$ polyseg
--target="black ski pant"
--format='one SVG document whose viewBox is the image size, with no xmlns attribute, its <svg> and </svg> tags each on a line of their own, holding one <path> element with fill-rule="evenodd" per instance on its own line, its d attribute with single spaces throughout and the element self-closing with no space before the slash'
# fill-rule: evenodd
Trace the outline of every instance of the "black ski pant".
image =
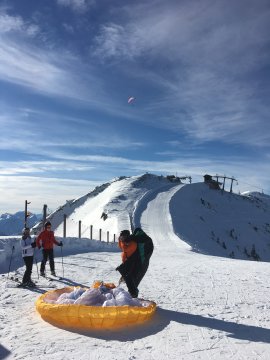
<svg viewBox="0 0 270 360">
<path fill-rule="evenodd" d="M 33 256 L 25 256 L 23 258 L 26 268 L 23 278 L 22 282 L 25 283 L 31 280 L 31 276 L 33 264 Z"/>
<path fill-rule="evenodd" d="M 135 283 L 135 278 L 138 273 L 139 269 L 141 268 L 141 264 L 139 254 L 137 251 L 129 257 L 126 261 L 119 266 L 118 266 L 116 270 L 118 270 L 122 276 L 127 286 L 129 292 L 132 297 L 137 297 L 138 295 L 138 289 Z"/>
<path fill-rule="evenodd" d="M 135 277 L 134 282 L 136 286 L 137 288 L 138 286 L 142 280 L 146 273 L 148 269 L 149 265 L 149 263 L 150 259 L 146 260 L 145 260 Z"/>
<path fill-rule="evenodd" d="M 50 268 L 51 272 L 54 272 L 55 270 L 54 258 L 54 254 L 53 249 L 44 249 L 42 250 L 43 256 L 43 258 L 41 263 L 40 272 L 43 273 L 45 272 L 45 266 L 48 259 L 49 257 Z"/>
</svg>

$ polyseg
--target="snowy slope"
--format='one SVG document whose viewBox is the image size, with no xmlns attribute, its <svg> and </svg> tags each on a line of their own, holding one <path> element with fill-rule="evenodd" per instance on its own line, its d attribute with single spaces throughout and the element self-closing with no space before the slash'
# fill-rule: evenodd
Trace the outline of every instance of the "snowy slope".
<svg viewBox="0 0 270 360">
<path fill-rule="evenodd" d="M 270 291 L 269 280 L 270 262 L 253 262 L 203 254 L 193 251 L 196 237 L 203 237 L 210 228 L 201 228 L 188 234 L 188 240 L 181 237 L 180 232 L 185 232 L 187 228 L 197 226 L 197 218 L 203 217 L 217 229 L 222 225 L 220 212 L 232 210 L 243 209 L 247 212 L 252 211 L 252 220 L 256 221 L 269 210 L 263 204 L 264 212 L 255 200 L 246 199 L 232 200 L 224 194 L 222 200 L 217 200 L 219 195 L 201 184 L 188 185 L 164 183 L 160 186 L 145 188 L 144 192 L 140 191 L 141 185 L 134 183 L 127 185 L 129 191 L 139 192 L 140 196 L 133 199 L 129 206 L 121 202 L 114 203 L 108 199 L 106 206 L 112 205 L 112 209 L 119 210 L 118 205 L 128 208 L 135 226 L 141 226 L 152 236 L 155 247 L 148 272 L 140 285 L 140 296 L 157 302 L 159 308 L 153 319 L 144 325 L 116 331 L 92 331 L 86 332 L 57 328 L 43 321 L 35 311 L 34 304 L 42 289 L 31 290 L 7 288 L 7 280 L 1 278 L 0 304 L 0 330 L 1 338 L 0 353 L 8 359 L 98 359 L 118 360 L 135 359 L 145 360 L 182 359 L 186 360 L 201 359 L 268 360 L 270 351 L 270 327 L 269 306 Z M 59 288 L 71 284 L 89 284 L 98 279 L 117 283 L 119 275 L 114 269 L 120 262 L 120 252 L 108 251 L 105 243 L 101 249 L 93 248 L 90 243 L 83 247 L 85 239 L 63 239 L 66 257 L 64 257 L 65 279 L 55 282 Z M 61 258 L 56 258 L 56 271 L 61 275 Z M 111 187 L 112 199 L 118 196 L 115 188 Z M 242 231 L 245 213 L 239 217 Z M 74 246 L 72 255 L 68 255 L 68 248 Z M 93 213 L 97 219 L 101 209 L 97 205 L 97 214 Z M 221 234 L 226 233 L 227 227 L 221 227 Z M 119 223 L 128 224 L 125 216 Z M 215 250 L 216 245 L 212 239 L 210 243 Z M 19 267 L 18 271 L 21 275 L 24 269 Z M 242 204 L 236 209 L 237 201 Z M 212 213 L 216 216 L 211 223 Z M 201 196 L 206 203 L 201 202 Z M 34 271 L 33 278 L 37 279 Z"/>
<path fill-rule="evenodd" d="M 131 229 L 131 218 L 140 199 L 153 190 L 167 186 L 171 187 L 174 184 L 165 177 L 149 174 L 127 178 L 122 177 L 98 187 L 92 192 L 76 200 L 66 204 L 48 217 L 52 224 L 57 236 L 63 236 L 63 215 L 67 214 L 67 236 L 78 236 L 78 225 L 81 220 L 82 237 L 90 237 L 90 225 L 93 225 L 93 238 L 99 238 L 99 229 L 102 229 L 102 239 L 107 239 L 107 230 L 111 234 L 110 239 L 112 240 L 113 234 L 117 234 L 122 228 Z M 105 212 L 107 216 L 105 221 L 101 216 Z"/>
<path fill-rule="evenodd" d="M 197 183 L 182 188 L 173 199 L 170 205 L 170 212 L 172 216 L 175 228 L 175 233 L 192 246 L 193 250 L 211 255 L 256 260 L 256 254 L 262 261 L 270 261 L 270 203 L 266 197 L 260 199 L 254 195 L 244 196 L 221 191 L 211 190 L 205 183 Z"/>
<path fill-rule="evenodd" d="M 270 196 L 263 194 L 251 192 L 240 195 L 210 189 L 205 183 L 186 184 L 175 196 L 168 211 L 174 217 L 175 232 L 191 246 L 193 250 L 217 256 L 266 261 L 270 261 Z M 145 174 L 140 176 L 118 178 L 98 187 L 92 192 L 76 200 L 69 202 L 61 207 L 48 218 L 52 223 L 56 236 L 63 236 L 63 214 L 67 214 L 67 236 L 76 237 L 79 232 L 79 221 L 81 221 L 81 237 L 90 237 L 90 225 L 93 225 L 93 237 L 98 239 L 100 228 L 102 232 L 102 239 L 107 241 L 107 232 L 109 232 L 109 240 L 112 241 L 122 228 L 131 229 L 132 224 L 136 224 L 138 215 L 145 206 L 158 191 L 168 191 L 176 185 L 164 177 L 150 174 Z M 108 216 L 105 220 L 100 216 L 104 213 Z"/>
</svg>

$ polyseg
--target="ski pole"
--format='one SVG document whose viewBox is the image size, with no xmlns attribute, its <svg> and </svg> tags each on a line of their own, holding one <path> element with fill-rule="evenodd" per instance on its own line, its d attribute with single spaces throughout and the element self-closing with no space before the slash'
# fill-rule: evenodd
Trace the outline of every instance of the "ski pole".
<svg viewBox="0 0 270 360">
<path fill-rule="evenodd" d="M 36 265 L 37 271 L 38 281 L 39 279 L 39 275 L 37 262 L 35 254 L 35 249 L 34 251 L 34 258 Z"/>
<path fill-rule="evenodd" d="M 64 277 L 64 269 L 63 260 L 63 256 L 62 245 L 61 247 L 61 253 L 62 261 L 62 265 L 63 279 Z"/>
<path fill-rule="evenodd" d="M 13 253 L 15 248 L 13 244 L 12 249 L 10 260 L 8 274 L 7 279 L 9 279 L 9 275 L 11 267 L 12 257 L 13 259 Z"/>
</svg>

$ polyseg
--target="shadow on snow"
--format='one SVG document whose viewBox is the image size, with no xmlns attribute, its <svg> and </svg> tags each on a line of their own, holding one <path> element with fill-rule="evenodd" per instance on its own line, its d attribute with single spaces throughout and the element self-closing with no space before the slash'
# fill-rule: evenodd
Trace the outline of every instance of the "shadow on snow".
<svg viewBox="0 0 270 360">
<path fill-rule="evenodd" d="M 175 322 L 182 324 L 222 331 L 227 333 L 227 336 L 232 338 L 254 342 L 259 342 L 270 343 L 270 329 L 226 321 L 218 319 L 205 317 L 201 315 L 197 315 L 158 308 L 153 318 L 148 322 L 144 324 L 132 326 L 117 330 L 94 330 L 84 331 L 81 329 L 72 329 L 62 328 L 64 330 L 80 334 L 84 336 L 107 340 L 113 340 L 123 342 L 144 338 L 158 333 L 168 326 L 171 322 Z"/>
</svg>

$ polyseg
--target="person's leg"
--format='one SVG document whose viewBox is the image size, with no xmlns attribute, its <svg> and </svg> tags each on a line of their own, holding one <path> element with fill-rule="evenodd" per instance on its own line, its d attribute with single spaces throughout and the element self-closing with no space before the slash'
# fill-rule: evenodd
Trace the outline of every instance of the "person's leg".
<svg viewBox="0 0 270 360">
<path fill-rule="evenodd" d="M 33 262 L 33 257 L 29 256 L 23 258 L 26 268 L 23 278 L 22 282 L 25 283 L 29 282 L 31 279 L 32 268 Z"/>
<path fill-rule="evenodd" d="M 56 273 L 55 272 L 55 267 L 54 258 L 54 254 L 53 249 L 50 249 L 49 251 L 49 255 L 50 269 L 52 274 Z"/>
<path fill-rule="evenodd" d="M 137 297 L 139 292 L 136 285 L 135 280 L 136 277 L 138 272 L 139 272 L 141 267 L 141 263 L 139 253 L 137 250 L 136 252 L 129 257 L 126 261 L 116 268 L 117 271 L 119 271 L 123 278 L 128 288 L 129 294 L 133 297 Z"/>
<path fill-rule="evenodd" d="M 29 276 L 29 272 L 27 264 L 27 257 L 23 257 L 24 262 L 25 264 L 25 268 L 26 266 L 22 281 L 22 283 L 26 283 L 28 281 L 27 279 Z"/>
<path fill-rule="evenodd" d="M 43 258 L 41 264 L 40 271 L 41 275 L 44 274 L 45 274 L 45 267 L 48 257 L 48 250 L 43 249 L 42 252 L 43 254 Z"/>
<path fill-rule="evenodd" d="M 129 292 L 132 297 L 135 298 L 137 297 L 139 292 L 136 285 L 135 284 L 134 279 L 131 274 L 126 274 L 128 275 L 124 275 L 123 277 L 127 286 Z"/>
<path fill-rule="evenodd" d="M 136 275 L 134 279 L 134 282 L 137 287 L 138 287 L 138 286 L 142 280 L 146 273 L 148 269 L 149 265 L 149 260 L 144 260 L 146 261 L 142 264 L 141 268 Z"/>
<path fill-rule="evenodd" d="M 29 269 L 29 280 L 31 283 L 32 279 L 31 281 L 31 276 L 32 272 L 33 264 L 34 257 L 33 256 L 29 256 L 31 257 L 27 257 L 29 258 L 28 262 L 30 263 L 28 263 Z"/>
</svg>

